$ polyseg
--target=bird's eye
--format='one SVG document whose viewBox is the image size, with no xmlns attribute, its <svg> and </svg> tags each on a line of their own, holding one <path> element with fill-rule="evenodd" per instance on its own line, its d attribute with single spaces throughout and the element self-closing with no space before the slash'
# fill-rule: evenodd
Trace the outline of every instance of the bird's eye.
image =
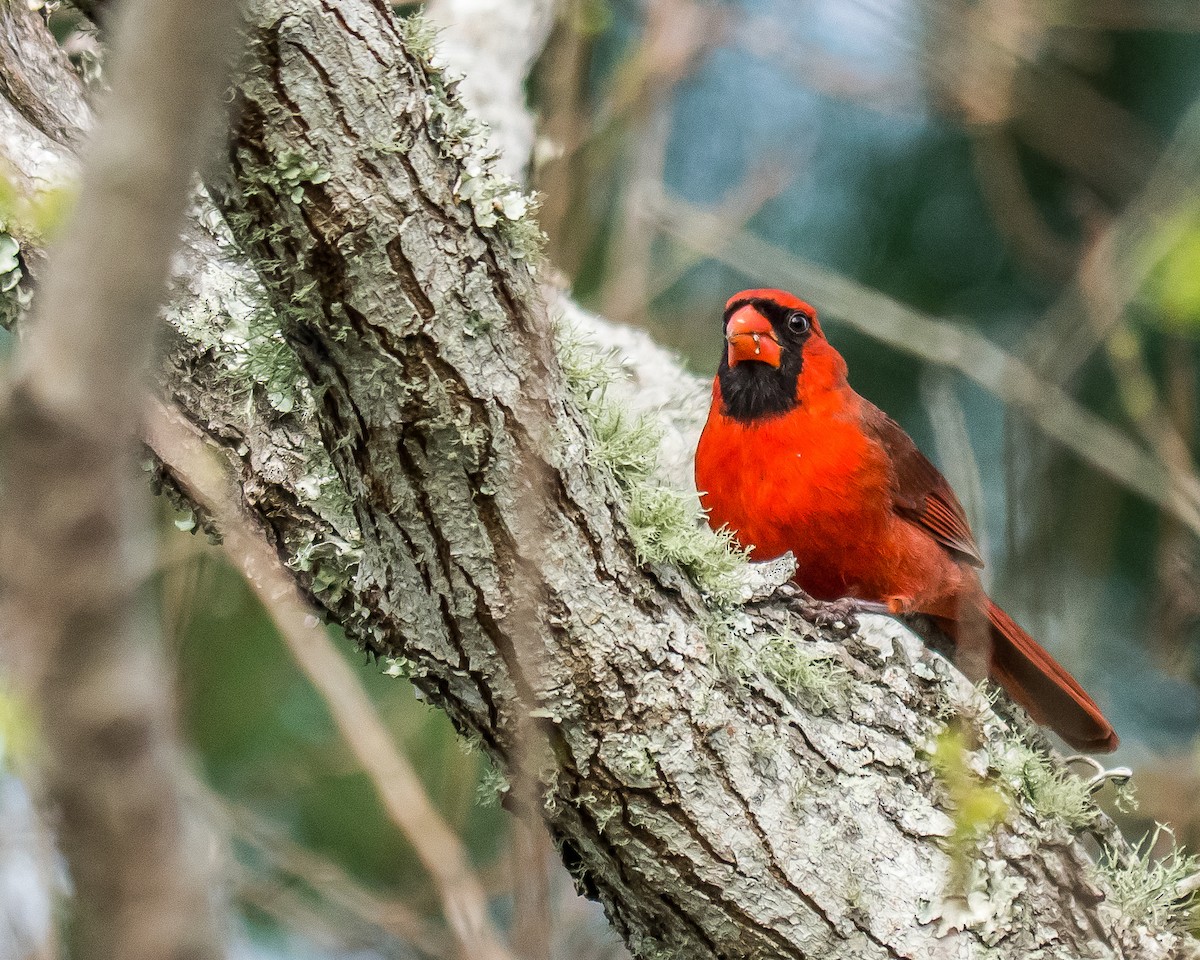
<svg viewBox="0 0 1200 960">
<path fill-rule="evenodd" d="M 811 323 L 811 318 L 805 313 L 801 311 L 793 311 L 788 315 L 787 320 L 789 330 L 795 333 L 803 333 L 809 330 Z"/>
</svg>

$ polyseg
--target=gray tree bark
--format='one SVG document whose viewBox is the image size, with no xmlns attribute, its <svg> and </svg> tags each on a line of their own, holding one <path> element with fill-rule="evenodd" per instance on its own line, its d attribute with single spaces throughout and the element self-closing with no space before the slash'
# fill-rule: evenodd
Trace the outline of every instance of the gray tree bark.
<svg viewBox="0 0 1200 960">
<path fill-rule="evenodd" d="M 238 480 L 241 498 L 307 591 L 361 646 L 404 662 L 419 687 L 502 765 L 536 771 L 546 821 L 582 891 L 603 900 L 613 924 L 636 954 L 646 957 L 1164 957 L 1191 954 L 1192 941 L 1121 908 L 1084 845 L 1089 833 L 1129 856 L 1108 822 L 1094 811 L 1065 823 L 1008 762 L 1031 731 L 998 718 L 955 671 L 890 621 L 873 621 L 856 632 L 814 628 L 785 597 L 738 606 L 716 604 L 676 565 L 641 562 L 625 486 L 598 460 L 596 427 L 567 388 L 547 301 L 530 267 L 518 202 L 482 159 L 481 142 L 438 71 L 422 56 L 425 39 L 373 0 L 261 0 L 249 13 L 250 60 L 238 89 L 236 127 L 225 166 L 209 179 L 215 205 L 198 195 L 169 316 L 172 338 L 160 385 L 221 454 Z M 621 390 L 622 402 L 669 429 L 660 477 L 680 477 L 705 407 L 704 386 L 643 340 L 613 333 L 642 388 Z M 981 772 L 1000 770 L 1012 809 L 999 826 L 955 848 L 954 796 L 928 756 L 947 716 L 966 712 L 980 743 L 967 760 Z M 70 140 L 6 100 L 0 102 L 3 149 L 24 183 L 71 168 Z M 79 109 L 67 82 L 38 89 L 53 117 Z M 64 69 L 49 45 L 21 51 Z M 11 4 L 2 17 L 28 16 Z"/>
</svg>

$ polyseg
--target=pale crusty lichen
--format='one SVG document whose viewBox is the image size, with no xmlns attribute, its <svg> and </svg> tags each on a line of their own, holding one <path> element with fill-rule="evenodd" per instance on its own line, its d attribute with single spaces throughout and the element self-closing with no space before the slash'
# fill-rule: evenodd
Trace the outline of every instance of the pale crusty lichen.
<svg viewBox="0 0 1200 960">
<path fill-rule="evenodd" d="M 1123 859 L 1107 849 L 1098 866 L 1100 874 L 1112 891 L 1112 899 L 1130 921 L 1151 927 L 1195 934 L 1200 928 L 1200 887 L 1192 882 L 1200 872 L 1200 857 L 1188 854 L 1174 844 L 1167 855 L 1155 859 L 1151 854 L 1164 832 L 1170 835 L 1170 829 L 1160 823 Z"/>
<path fill-rule="evenodd" d="M 31 301 L 31 293 L 20 283 L 24 276 L 19 258 L 20 246 L 17 240 L 8 233 L 0 233 L 0 326 L 9 327 L 16 321 Z"/>
<path fill-rule="evenodd" d="M 967 862 L 965 875 L 961 888 L 936 901 L 926 901 L 916 916 L 919 923 L 936 923 L 936 936 L 944 937 L 955 931 L 970 929 L 976 931 L 985 944 L 994 945 L 1009 933 L 1020 905 L 1019 898 L 1028 885 L 1025 879 L 1012 873 L 1007 862 L 1001 859 L 976 857 Z"/>
</svg>

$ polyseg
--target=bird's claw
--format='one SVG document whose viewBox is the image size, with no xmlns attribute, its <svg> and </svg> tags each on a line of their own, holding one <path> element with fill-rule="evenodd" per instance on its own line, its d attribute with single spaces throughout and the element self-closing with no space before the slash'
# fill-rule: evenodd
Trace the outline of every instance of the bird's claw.
<svg viewBox="0 0 1200 960">
<path fill-rule="evenodd" d="M 821 628 L 830 630 L 845 637 L 857 632 L 859 626 L 858 616 L 863 613 L 876 612 L 870 605 L 853 598 L 844 598 L 832 601 L 821 601 L 813 598 L 799 588 L 791 587 L 787 601 L 789 609 L 798 613 L 807 621 Z"/>
</svg>

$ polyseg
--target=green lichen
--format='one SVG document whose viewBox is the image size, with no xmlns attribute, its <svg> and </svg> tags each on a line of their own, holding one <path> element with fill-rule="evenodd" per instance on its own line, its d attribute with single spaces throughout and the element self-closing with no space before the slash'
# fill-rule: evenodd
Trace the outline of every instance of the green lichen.
<svg viewBox="0 0 1200 960">
<path fill-rule="evenodd" d="M 736 575 L 746 564 L 745 554 L 728 533 L 708 530 L 695 495 L 663 485 L 655 477 L 656 457 L 662 434 L 649 417 L 630 415 L 606 390 L 620 374 L 612 355 L 603 353 L 574 330 L 560 326 L 555 335 L 560 363 L 571 397 L 586 416 L 592 431 L 594 461 L 610 473 L 625 500 L 625 523 L 641 564 L 670 564 L 685 571 L 716 608 L 731 608 L 739 601 L 741 585 Z"/>
<path fill-rule="evenodd" d="M 834 654 L 814 654 L 804 650 L 798 637 L 790 632 L 768 636 L 757 651 L 757 662 L 761 672 L 791 697 L 801 700 L 815 712 L 823 712 L 830 709 L 848 692 L 851 682 L 851 674 L 834 659 Z"/>
<path fill-rule="evenodd" d="M 400 19 L 400 32 L 403 45 L 410 55 L 427 64 L 433 57 L 436 51 L 438 36 L 438 27 L 427 17 L 418 12 Z"/>
<path fill-rule="evenodd" d="M 457 161 L 459 173 L 454 186 L 455 199 L 471 208 L 473 219 L 480 228 L 497 230 L 514 259 L 526 261 L 533 268 L 541 264 L 544 254 L 545 237 L 534 217 L 538 203 L 536 196 L 525 192 L 496 166 L 499 153 L 489 142 L 487 128 L 464 109 L 458 90 L 459 77 L 453 74 L 436 49 L 437 29 L 419 12 L 402 20 L 402 36 L 405 48 L 422 69 L 429 91 L 424 99 L 426 127 L 443 156 Z"/>
<path fill-rule="evenodd" d="M 739 683 L 746 683 L 760 677 L 769 681 L 790 698 L 799 702 L 815 714 L 829 711 L 849 695 L 853 682 L 852 674 L 836 661 L 836 651 L 807 649 L 804 639 L 789 629 L 777 634 L 754 636 L 751 620 L 739 611 L 726 611 L 713 616 L 706 625 L 706 633 L 712 664 L 717 672 Z"/>
<path fill-rule="evenodd" d="M 380 659 L 383 674 L 390 677 L 410 680 L 421 672 L 415 662 L 402 656 L 385 656 Z"/>
<path fill-rule="evenodd" d="M 1098 812 L 1084 780 L 1054 766 L 1050 758 L 1015 738 L 1004 740 L 999 751 L 992 752 L 991 765 L 998 777 L 1042 819 L 1061 823 L 1072 829 L 1078 829 L 1093 822 Z"/>
<path fill-rule="evenodd" d="M 727 677 L 745 680 L 757 670 L 752 650 L 744 637 L 753 630 L 752 623 L 744 613 L 734 610 L 716 610 L 703 623 L 711 664 L 718 673 Z"/>
<path fill-rule="evenodd" d="M 1153 860 L 1150 855 L 1164 832 L 1171 836 L 1170 829 L 1160 824 L 1137 845 L 1132 854 L 1120 859 L 1112 850 L 1106 851 L 1099 864 L 1099 870 L 1112 892 L 1112 899 L 1120 908 L 1125 917 L 1153 928 L 1195 933 L 1200 925 L 1200 891 L 1186 881 L 1193 880 L 1200 869 L 1200 858 L 1186 853 L 1175 845 L 1166 856 Z"/>
<path fill-rule="evenodd" d="M 1139 807 L 1136 788 L 1131 778 L 1114 783 L 1113 803 L 1116 809 L 1124 813 L 1131 813 L 1136 811 Z"/>
<path fill-rule="evenodd" d="M 476 803 L 482 807 L 494 807 L 499 806 L 504 795 L 510 791 L 511 786 L 507 778 L 499 768 L 489 761 L 482 771 L 476 790 Z"/>
<path fill-rule="evenodd" d="M 288 563 L 291 568 L 309 574 L 312 592 L 328 606 L 334 607 L 352 592 L 353 585 L 362 553 L 361 547 L 335 536 L 319 537 L 313 533 L 308 533 L 304 542 L 296 546 Z"/>
<path fill-rule="evenodd" d="M 293 150 L 284 150 L 275 158 L 275 170 L 284 192 L 293 203 L 300 204 L 304 197 L 304 184 L 318 185 L 329 180 L 330 176 L 329 172 L 322 169 L 317 162 L 307 159 L 301 154 Z"/>
</svg>

